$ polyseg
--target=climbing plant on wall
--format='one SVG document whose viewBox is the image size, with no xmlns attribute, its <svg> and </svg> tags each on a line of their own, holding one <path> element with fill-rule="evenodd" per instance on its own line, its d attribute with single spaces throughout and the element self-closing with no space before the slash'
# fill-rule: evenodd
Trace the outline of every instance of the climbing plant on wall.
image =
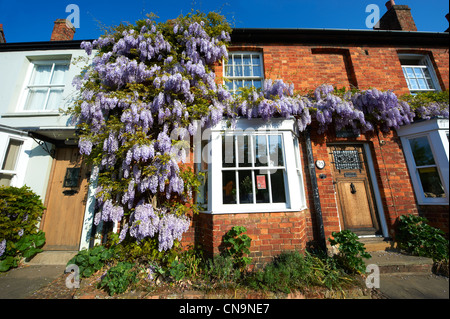
<svg viewBox="0 0 450 319">
<path fill-rule="evenodd" d="M 332 124 L 338 129 L 349 127 L 356 131 L 367 132 L 378 126 L 383 132 L 412 122 L 416 115 L 407 100 L 399 100 L 394 92 L 371 89 L 364 91 L 337 91 L 330 85 L 322 85 L 309 95 L 296 94 L 293 85 L 280 80 L 266 80 L 262 89 L 245 88 L 234 96 L 215 80 L 214 66 L 228 57 L 227 46 L 230 41 L 231 28 L 223 16 L 214 12 L 208 13 L 193 12 L 170 21 L 158 22 L 155 16 L 126 25 L 119 25 L 92 42 L 83 42 L 82 47 L 89 56 L 95 52 L 92 62 L 73 82 L 80 94 L 75 105 L 70 111 L 78 128 L 80 150 L 98 170 L 96 195 L 98 207 L 94 222 L 121 222 L 120 241 L 129 236 L 139 241 L 145 238 L 156 238 L 160 252 L 169 249 L 189 229 L 189 220 L 185 213 L 197 210 L 192 201 L 192 194 L 200 183 L 198 177 L 184 164 L 187 154 L 186 145 L 197 130 L 214 125 L 226 118 L 232 127 L 238 118 L 261 118 L 267 121 L 274 117 L 295 118 L 301 132 L 314 120 L 318 122 L 320 131 L 324 132 Z M 448 116 L 448 99 L 445 114 L 445 106 L 433 114 Z"/>
</svg>

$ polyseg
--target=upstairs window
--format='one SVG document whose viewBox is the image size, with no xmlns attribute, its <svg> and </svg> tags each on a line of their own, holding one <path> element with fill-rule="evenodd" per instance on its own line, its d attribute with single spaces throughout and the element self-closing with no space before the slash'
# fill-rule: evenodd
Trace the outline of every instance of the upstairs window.
<svg viewBox="0 0 450 319">
<path fill-rule="evenodd" d="M 263 71 L 262 56 L 260 53 L 250 52 L 229 52 L 229 58 L 224 65 L 225 84 L 230 92 L 234 93 L 238 93 L 239 89 L 243 87 L 249 87 L 253 86 L 257 88 L 261 88 L 263 83 Z"/>
<path fill-rule="evenodd" d="M 412 93 L 441 90 L 440 89 L 433 67 L 430 60 L 428 56 L 424 55 L 404 54 L 399 56 L 403 72 L 409 89 Z"/>
<path fill-rule="evenodd" d="M 25 111 L 56 111 L 61 105 L 62 97 L 65 86 L 65 75 L 69 68 L 69 61 L 33 61 L 33 69 L 30 78 L 26 87 L 26 97 L 23 109 Z"/>
</svg>

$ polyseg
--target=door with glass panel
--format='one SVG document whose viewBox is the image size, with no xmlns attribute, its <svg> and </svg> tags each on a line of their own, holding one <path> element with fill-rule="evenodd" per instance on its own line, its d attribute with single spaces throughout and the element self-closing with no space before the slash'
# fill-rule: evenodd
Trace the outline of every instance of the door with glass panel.
<svg viewBox="0 0 450 319">
<path fill-rule="evenodd" d="M 332 165 L 333 183 L 336 191 L 338 208 L 341 225 L 346 229 L 354 231 L 358 236 L 379 234 L 380 230 L 373 192 L 372 185 L 369 174 L 368 167 L 363 145 L 328 145 L 329 160 Z"/>
<path fill-rule="evenodd" d="M 87 198 L 88 174 L 87 168 L 82 161 L 78 148 L 57 148 L 48 187 L 45 205 L 47 208 L 43 216 L 41 228 L 46 234 L 46 243 L 44 247 L 45 250 L 78 250 Z"/>
</svg>

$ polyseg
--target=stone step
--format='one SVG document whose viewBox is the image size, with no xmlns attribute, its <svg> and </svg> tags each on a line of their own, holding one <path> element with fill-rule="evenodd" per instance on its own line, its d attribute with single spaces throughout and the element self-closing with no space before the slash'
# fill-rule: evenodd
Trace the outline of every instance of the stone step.
<svg viewBox="0 0 450 319">
<path fill-rule="evenodd" d="M 390 250 L 395 249 L 395 244 L 392 240 L 386 239 L 382 237 L 368 237 L 366 238 L 359 238 L 360 242 L 364 243 L 367 252 Z"/>
<path fill-rule="evenodd" d="M 25 264 L 32 265 L 63 265 L 65 266 L 69 260 L 73 258 L 78 252 L 79 251 L 44 251 L 40 253 L 39 253 L 33 258 Z"/>
<path fill-rule="evenodd" d="M 366 266 L 371 264 L 375 264 L 379 267 L 380 273 L 384 274 L 407 273 L 412 273 L 431 274 L 433 267 L 433 260 L 430 258 L 407 255 L 399 252 L 391 251 L 372 251 L 374 252 L 369 252 L 373 258 L 365 259 Z"/>
</svg>

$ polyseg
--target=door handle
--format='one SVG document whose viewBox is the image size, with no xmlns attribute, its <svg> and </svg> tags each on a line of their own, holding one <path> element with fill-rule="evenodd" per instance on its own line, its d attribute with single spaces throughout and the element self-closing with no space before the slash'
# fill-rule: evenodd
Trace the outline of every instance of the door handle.
<svg viewBox="0 0 450 319">
<path fill-rule="evenodd" d="M 356 193 L 356 189 L 353 183 L 350 184 L 351 193 L 354 194 Z"/>
</svg>

